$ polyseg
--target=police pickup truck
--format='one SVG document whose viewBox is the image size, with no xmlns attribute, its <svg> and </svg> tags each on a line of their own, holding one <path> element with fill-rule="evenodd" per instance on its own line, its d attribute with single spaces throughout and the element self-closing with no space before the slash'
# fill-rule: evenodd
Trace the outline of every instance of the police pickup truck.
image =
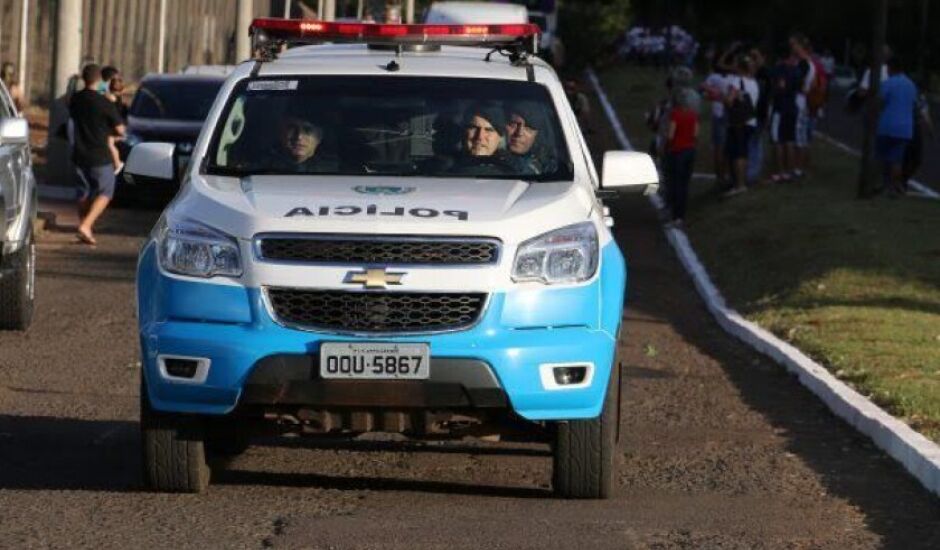
<svg viewBox="0 0 940 550">
<path fill-rule="evenodd" d="M 392 432 L 415 438 L 515 435 L 550 443 L 554 454 L 554 491 L 565 498 L 603 498 L 609 495 L 619 417 L 620 371 L 617 356 L 626 278 L 625 261 L 608 228 L 612 223 L 601 199 L 625 187 L 643 191 L 657 184 L 657 173 L 648 155 L 608 151 L 600 179 L 554 70 L 532 54 L 539 39 L 536 25 L 392 25 L 261 19 L 251 27 L 258 59 L 241 64 L 223 85 L 197 143 L 180 191 L 165 211 L 140 254 L 137 279 L 139 330 L 142 359 L 141 422 L 145 481 L 156 491 L 202 492 L 211 478 L 207 456 L 241 453 L 254 435 L 271 429 L 305 435 L 356 436 L 368 432 Z M 133 148 L 125 170 L 137 177 L 173 178 L 173 144 L 145 143 Z"/>
</svg>

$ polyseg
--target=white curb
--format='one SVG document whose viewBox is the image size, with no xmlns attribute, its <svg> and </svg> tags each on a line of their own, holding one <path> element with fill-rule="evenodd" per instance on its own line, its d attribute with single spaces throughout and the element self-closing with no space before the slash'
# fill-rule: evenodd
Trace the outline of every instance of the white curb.
<svg viewBox="0 0 940 550">
<path fill-rule="evenodd" d="M 684 232 L 674 228 L 665 228 L 666 236 L 710 311 L 723 329 L 796 374 L 800 382 L 824 402 L 832 411 L 859 431 L 872 439 L 875 444 L 900 463 L 930 491 L 940 496 L 940 447 L 886 412 L 831 374 L 827 369 L 815 362 L 793 346 L 751 322 L 729 307 L 698 258 Z M 621 145 L 627 150 L 633 150 L 618 118 L 593 70 L 589 69 L 587 74 Z M 650 200 L 657 208 L 662 204 L 658 195 L 650 195 Z"/>
<path fill-rule="evenodd" d="M 816 135 L 831 145 L 855 157 L 861 157 L 861 152 L 858 150 L 840 141 L 829 135 L 819 131 L 815 131 Z M 910 187 L 914 189 L 920 194 L 930 199 L 940 200 L 940 193 L 918 181 L 913 179 L 908 182 Z"/>
</svg>

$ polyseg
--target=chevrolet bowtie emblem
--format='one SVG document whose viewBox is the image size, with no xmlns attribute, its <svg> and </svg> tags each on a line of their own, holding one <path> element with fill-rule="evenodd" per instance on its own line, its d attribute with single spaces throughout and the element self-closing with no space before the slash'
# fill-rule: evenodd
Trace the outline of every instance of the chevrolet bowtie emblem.
<svg viewBox="0 0 940 550">
<path fill-rule="evenodd" d="M 400 285 L 405 273 L 392 273 L 388 272 L 383 268 L 367 269 L 361 272 L 351 272 L 347 273 L 344 283 L 349 284 L 362 284 L 367 289 L 383 289 L 390 285 Z"/>
</svg>

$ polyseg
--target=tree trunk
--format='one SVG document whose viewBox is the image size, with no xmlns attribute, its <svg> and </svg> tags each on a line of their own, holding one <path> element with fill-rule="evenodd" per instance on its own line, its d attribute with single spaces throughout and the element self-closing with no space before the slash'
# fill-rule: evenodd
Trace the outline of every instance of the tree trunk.
<svg viewBox="0 0 940 550">
<path fill-rule="evenodd" d="M 869 69 L 869 86 L 863 118 L 865 124 L 860 174 L 858 184 L 858 198 L 866 198 L 873 196 L 879 187 L 880 170 L 874 151 L 881 104 L 880 93 L 882 68 L 885 61 L 884 55 L 887 27 L 888 0 L 874 0 L 875 7 L 874 14 L 874 32 L 871 63 Z"/>
</svg>

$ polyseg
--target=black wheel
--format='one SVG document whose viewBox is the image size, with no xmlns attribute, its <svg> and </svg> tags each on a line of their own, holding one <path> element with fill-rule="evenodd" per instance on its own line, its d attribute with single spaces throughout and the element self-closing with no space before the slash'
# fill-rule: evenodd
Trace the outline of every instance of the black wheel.
<svg viewBox="0 0 940 550">
<path fill-rule="evenodd" d="M 141 428 L 143 476 L 146 486 L 155 491 L 182 493 L 202 493 L 209 487 L 210 471 L 206 459 L 204 436 L 204 424 L 202 418 L 191 416 L 160 413 L 152 409 L 147 396 L 146 388 L 141 387 L 141 413 L 140 424 Z"/>
<path fill-rule="evenodd" d="M 12 270 L 0 278 L 0 329 L 7 330 L 26 330 L 32 322 L 34 310 L 36 255 L 36 250 L 33 237 L 30 233 L 24 245 L 13 256 L 10 260 Z"/>
<path fill-rule="evenodd" d="M 612 495 L 615 464 L 616 442 L 618 438 L 619 423 L 620 369 L 619 361 L 615 360 L 613 366 L 604 404 L 601 414 L 598 418 L 587 420 L 578 420 L 559 423 L 556 430 L 553 453 L 553 486 L 556 495 L 563 498 L 596 499 L 606 499 Z"/>
</svg>

